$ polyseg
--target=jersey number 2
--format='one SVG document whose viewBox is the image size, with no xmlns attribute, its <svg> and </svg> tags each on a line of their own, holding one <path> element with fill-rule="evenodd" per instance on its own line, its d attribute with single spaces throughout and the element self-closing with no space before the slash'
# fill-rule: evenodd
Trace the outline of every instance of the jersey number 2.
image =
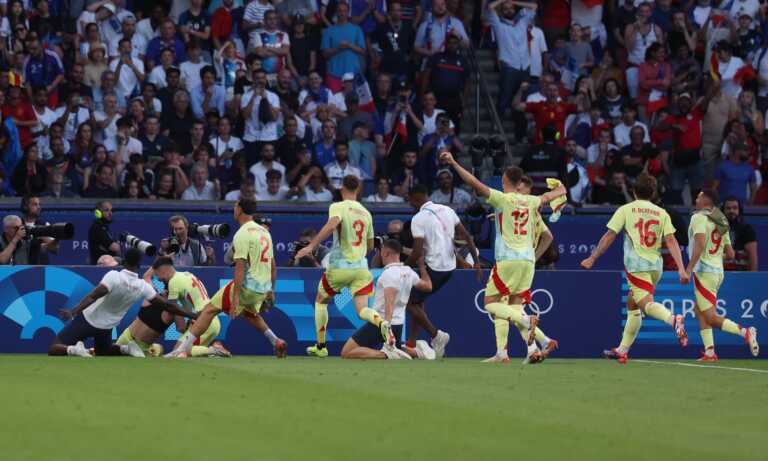
<svg viewBox="0 0 768 461">
<path fill-rule="evenodd" d="M 260 262 L 265 263 L 269 263 L 269 259 L 267 258 L 267 254 L 269 250 L 269 241 L 266 237 L 262 236 L 260 239 L 260 244 L 262 247 L 261 255 L 260 258 Z"/>
</svg>

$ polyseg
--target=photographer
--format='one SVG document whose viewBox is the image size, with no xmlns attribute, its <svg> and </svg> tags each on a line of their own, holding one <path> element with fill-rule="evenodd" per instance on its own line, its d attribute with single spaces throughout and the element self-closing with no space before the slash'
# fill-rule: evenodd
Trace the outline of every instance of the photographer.
<svg viewBox="0 0 768 461">
<path fill-rule="evenodd" d="M 330 250 L 322 244 L 317 246 L 311 254 L 299 260 L 295 259 L 296 253 L 310 243 L 317 233 L 316 229 L 310 228 L 306 228 L 300 235 L 297 241 L 293 242 L 294 250 L 288 262 L 288 266 L 293 267 L 299 267 L 320 268 L 323 260 Z"/>
<path fill-rule="evenodd" d="M 109 228 L 112 221 L 112 204 L 108 201 L 101 201 L 96 204 L 95 212 L 95 220 L 89 229 L 88 238 L 88 245 L 90 256 L 90 264 L 95 266 L 102 255 L 118 256 L 120 253 L 120 245 L 113 236 Z"/>
<path fill-rule="evenodd" d="M 35 239 L 27 238 L 27 234 L 26 229 L 23 225 L 22 219 L 15 215 L 7 215 L 3 220 L 3 232 L 0 238 L 0 264 L 5 265 L 34 265 L 38 264 L 40 249 L 40 239 Z"/>
<path fill-rule="evenodd" d="M 163 239 L 160 244 L 161 252 L 169 256 L 173 259 L 174 265 L 179 267 L 210 266 L 215 265 L 215 255 L 212 246 L 205 246 L 198 240 L 189 237 L 189 222 L 183 215 L 174 215 L 169 220 L 169 224 L 172 233 L 172 237 L 168 239 Z M 174 246 L 179 246 L 177 251 L 172 251 Z"/>
<path fill-rule="evenodd" d="M 46 226 L 50 224 L 41 218 L 42 210 L 40 198 L 35 196 L 26 196 L 21 199 L 20 208 L 23 215 L 22 219 L 24 227 Z M 40 237 L 40 252 L 38 264 L 49 264 L 48 253 L 58 253 L 59 241 L 51 237 Z"/>
</svg>

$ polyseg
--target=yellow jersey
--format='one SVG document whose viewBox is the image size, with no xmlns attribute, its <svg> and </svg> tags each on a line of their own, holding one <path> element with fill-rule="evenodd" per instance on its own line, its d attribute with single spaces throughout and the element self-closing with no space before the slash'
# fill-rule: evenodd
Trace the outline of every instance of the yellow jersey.
<svg viewBox="0 0 768 461">
<path fill-rule="evenodd" d="M 367 269 L 368 265 L 366 257 L 368 250 L 367 242 L 374 237 L 372 217 L 369 211 L 357 201 L 346 200 L 331 205 L 329 209 L 329 218 L 337 218 L 341 221 L 333 233 L 333 245 L 329 255 L 329 269 Z"/>
<path fill-rule="evenodd" d="M 607 225 L 609 229 L 617 234 L 624 232 L 624 264 L 627 272 L 642 272 L 663 271 L 663 262 L 661 256 L 662 241 L 665 236 L 675 233 L 675 229 L 667 212 L 660 207 L 646 200 L 636 200 L 619 208 L 610 219 Z"/>
<path fill-rule="evenodd" d="M 490 189 L 490 194 L 487 203 L 495 209 L 496 224 L 495 257 L 496 261 L 521 260 L 535 261 L 535 254 L 534 249 L 538 238 L 537 229 L 538 225 L 537 218 L 541 201 L 540 197 L 512 192 L 513 193 L 504 193 L 494 189 Z"/>
<path fill-rule="evenodd" d="M 269 231 L 257 223 L 251 221 L 242 225 L 236 233 L 233 240 L 234 251 L 233 256 L 234 260 L 242 259 L 246 260 L 246 275 L 243 289 L 258 293 L 266 293 L 272 290 L 272 268 L 274 255 L 272 239 Z"/>
<path fill-rule="evenodd" d="M 205 286 L 196 276 L 189 272 L 183 272 L 177 271 L 173 277 L 168 281 L 168 301 L 177 301 L 197 312 L 202 311 L 209 302 L 209 298 Z"/>
<path fill-rule="evenodd" d="M 702 272 L 723 273 L 723 256 L 725 245 L 731 245 L 729 232 L 720 233 L 716 224 L 703 213 L 694 213 L 691 219 L 688 231 L 689 239 L 688 253 L 689 251 L 689 258 L 693 253 L 695 235 L 702 234 L 705 236 L 705 245 L 700 260 L 694 268 L 694 272 Z"/>
</svg>

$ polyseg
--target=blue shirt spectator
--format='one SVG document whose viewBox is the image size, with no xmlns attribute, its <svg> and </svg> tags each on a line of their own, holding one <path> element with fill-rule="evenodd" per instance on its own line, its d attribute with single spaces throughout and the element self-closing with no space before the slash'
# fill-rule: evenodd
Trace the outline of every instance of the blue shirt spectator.
<svg viewBox="0 0 768 461">
<path fill-rule="evenodd" d="M 153 66 L 160 65 L 160 54 L 163 49 L 170 48 L 174 51 L 175 56 L 174 65 L 178 66 L 181 62 L 186 61 L 186 49 L 183 41 L 176 36 L 175 25 L 171 20 L 165 20 L 160 27 L 160 35 L 149 41 L 146 52 L 145 57 Z"/>
<path fill-rule="evenodd" d="M 344 3 L 339 3 L 337 10 L 338 21 L 335 25 L 324 30 L 321 47 L 327 59 L 327 73 L 339 79 L 347 72 L 356 73 L 361 72 L 361 58 L 365 53 L 366 44 L 362 29 L 358 26 L 348 22 L 349 7 Z"/>
<path fill-rule="evenodd" d="M 325 145 L 324 141 L 319 141 L 321 142 L 316 143 L 313 150 L 313 163 L 323 168 L 335 159 L 335 142 L 332 141 L 330 145 Z"/>
<path fill-rule="evenodd" d="M 64 74 L 62 63 L 57 54 L 51 51 L 40 48 L 36 52 L 30 51 L 30 55 L 25 61 L 23 67 L 23 80 L 32 87 L 39 86 L 45 87 L 53 84 L 56 79 Z M 39 48 L 40 46 L 39 41 L 34 41 Z"/>
<path fill-rule="evenodd" d="M 746 145 L 735 145 L 730 156 L 718 166 L 714 176 L 715 184 L 718 189 L 721 196 L 726 197 L 737 197 L 742 204 L 749 204 L 749 198 L 754 194 L 756 186 L 756 178 L 754 168 L 746 161 L 745 156 L 748 160 L 748 153 Z"/>
<path fill-rule="evenodd" d="M 215 109 L 219 113 L 219 117 L 225 115 L 225 100 L 226 98 L 225 91 L 221 85 L 211 85 L 210 90 L 212 92 L 208 104 L 207 111 L 204 109 L 203 104 L 205 97 L 206 88 L 204 88 L 204 84 L 199 85 L 190 92 L 190 101 L 192 110 L 196 118 L 204 120 L 206 112 L 209 112 Z"/>
</svg>

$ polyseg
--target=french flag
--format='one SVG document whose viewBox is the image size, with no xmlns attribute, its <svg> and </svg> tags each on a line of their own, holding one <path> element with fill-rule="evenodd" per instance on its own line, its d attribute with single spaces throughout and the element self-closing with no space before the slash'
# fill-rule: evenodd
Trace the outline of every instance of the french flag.
<svg viewBox="0 0 768 461">
<path fill-rule="evenodd" d="M 367 80 L 361 72 L 356 72 L 354 80 L 354 90 L 358 98 L 358 105 L 360 110 L 371 113 L 375 112 L 375 106 L 371 90 Z M 327 74 L 325 79 L 326 87 L 334 93 L 337 93 L 341 91 L 343 87 L 342 78 Z"/>
</svg>

